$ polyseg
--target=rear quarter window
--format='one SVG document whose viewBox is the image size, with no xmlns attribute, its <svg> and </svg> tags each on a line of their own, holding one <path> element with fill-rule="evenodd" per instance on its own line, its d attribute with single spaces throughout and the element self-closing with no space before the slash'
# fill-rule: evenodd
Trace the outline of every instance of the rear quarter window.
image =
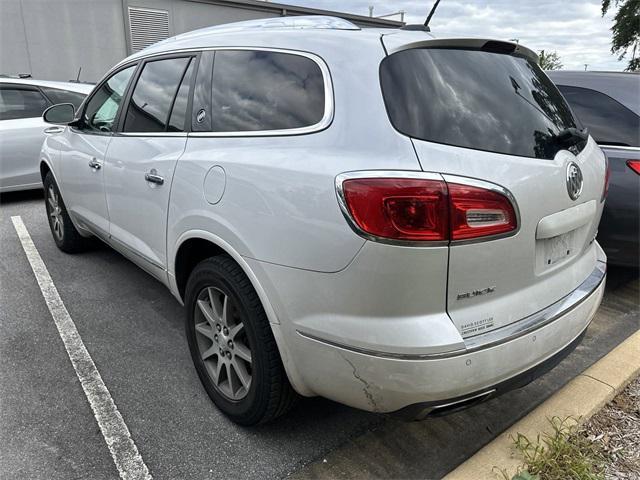
<svg viewBox="0 0 640 480">
<path fill-rule="evenodd" d="M 198 73 L 198 85 L 194 99 L 195 130 L 221 133 L 244 132 L 274 132 L 289 131 L 319 125 L 325 117 L 325 86 L 323 73 L 319 65 L 312 59 L 302 55 L 258 50 L 219 50 L 214 53 L 211 81 L 210 112 L 205 108 L 198 109 L 199 98 L 206 99 L 204 92 L 199 93 L 207 82 L 206 74 L 208 67 L 206 61 L 202 63 Z M 206 75 L 201 77 L 201 70 Z"/>
<path fill-rule="evenodd" d="M 555 136 L 565 129 L 576 126 L 571 110 L 556 87 L 533 61 L 519 56 L 488 51 L 445 48 L 417 48 L 398 52 L 384 59 L 380 68 L 380 81 L 388 113 L 393 126 L 402 133 L 421 140 L 473 149 L 534 158 L 552 159 L 559 149 L 555 144 Z"/>
</svg>

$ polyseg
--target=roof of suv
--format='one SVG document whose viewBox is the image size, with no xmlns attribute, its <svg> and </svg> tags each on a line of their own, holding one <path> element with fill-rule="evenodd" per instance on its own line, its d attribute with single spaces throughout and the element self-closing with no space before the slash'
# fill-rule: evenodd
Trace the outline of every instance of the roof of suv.
<svg viewBox="0 0 640 480">
<path fill-rule="evenodd" d="M 547 74 L 555 84 L 562 85 L 580 87 L 598 91 L 603 93 L 613 98 L 624 105 L 635 113 L 640 115 L 640 74 L 624 72 L 570 71 L 548 71 Z"/>
<path fill-rule="evenodd" d="M 63 82 L 55 81 L 37 80 L 30 78 L 24 78 L 4 77 L 0 76 L 0 83 L 5 83 L 23 85 L 28 85 L 53 88 L 58 89 L 85 94 L 89 94 L 92 90 L 94 86 L 93 84 L 74 82 Z"/>
</svg>

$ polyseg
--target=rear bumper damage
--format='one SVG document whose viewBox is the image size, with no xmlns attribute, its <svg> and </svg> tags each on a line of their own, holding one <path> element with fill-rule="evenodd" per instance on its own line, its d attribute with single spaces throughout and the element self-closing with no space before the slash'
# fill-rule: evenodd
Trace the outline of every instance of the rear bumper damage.
<svg viewBox="0 0 640 480">
<path fill-rule="evenodd" d="M 403 417 L 416 418 L 446 413 L 468 407 L 511 390 L 525 385 L 554 367 L 578 345 L 602 300 L 606 276 L 605 257 L 600 253 L 594 270 L 582 284 L 568 295 L 543 310 L 502 328 L 464 339 L 464 347 L 442 353 L 415 355 L 390 354 L 329 341 L 298 331 L 298 346 L 304 349 L 305 355 L 298 365 L 308 385 L 315 393 L 361 409 L 383 413 L 394 412 Z"/>
</svg>

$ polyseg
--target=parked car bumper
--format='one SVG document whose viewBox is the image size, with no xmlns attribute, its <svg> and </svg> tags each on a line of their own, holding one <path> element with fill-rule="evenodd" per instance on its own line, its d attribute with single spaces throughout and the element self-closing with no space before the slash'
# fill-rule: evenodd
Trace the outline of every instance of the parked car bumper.
<svg viewBox="0 0 640 480">
<path fill-rule="evenodd" d="M 465 339 L 462 348 L 438 354 L 409 355 L 392 355 L 324 339 L 298 331 L 288 341 L 296 343 L 292 347 L 296 368 L 309 390 L 317 394 L 360 409 L 384 413 L 397 412 L 405 416 L 417 417 L 473 404 L 527 383 L 554 366 L 575 347 L 586 330 L 602 300 L 606 275 L 605 254 L 598 248 L 599 261 L 590 276 L 572 293 L 542 311 L 500 329 Z"/>
</svg>

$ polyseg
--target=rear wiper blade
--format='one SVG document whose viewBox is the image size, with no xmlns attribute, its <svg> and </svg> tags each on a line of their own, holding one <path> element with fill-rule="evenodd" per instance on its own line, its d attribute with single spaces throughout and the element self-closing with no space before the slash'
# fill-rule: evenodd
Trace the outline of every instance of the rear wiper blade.
<svg viewBox="0 0 640 480">
<path fill-rule="evenodd" d="M 569 127 L 571 128 L 566 128 L 560 131 L 552 137 L 555 143 L 560 147 L 565 148 L 573 146 L 579 143 L 586 142 L 588 139 L 589 133 L 587 128 L 581 129 L 573 127 Z"/>
</svg>

